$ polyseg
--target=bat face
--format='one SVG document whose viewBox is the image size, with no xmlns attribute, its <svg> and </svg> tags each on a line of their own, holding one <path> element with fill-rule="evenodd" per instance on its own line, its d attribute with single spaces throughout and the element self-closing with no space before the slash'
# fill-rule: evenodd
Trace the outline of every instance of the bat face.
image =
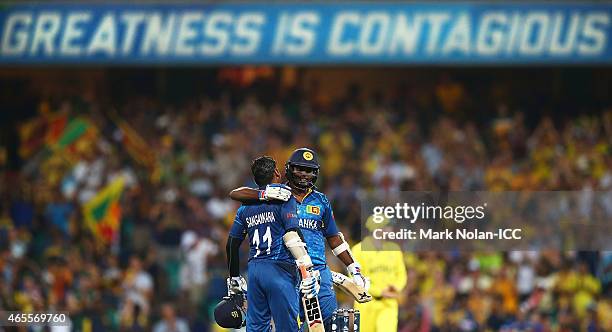
<svg viewBox="0 0 612 332">
<path fill-rule="evenodd" d="M 322 316 L 320 308 L 320 304 L 317 296 L 310 299 L 303 297 L 302 300 L 302 304 L 304 309 L 306 321 L 308 325 L 308 331 L 313 332 L 325 332 Z M 309 277 L 309 273 L 304 267 L 300 267 L 300 271 L 303 278 Z"/>
<path fill-rule="evenodd" d="M 353 297 L 356 301 L 360 303 L 364 303 L 368 302 L 372 300 L 372 296 L 363 288 L 357 285 L 349 278 L 343 274 L 338 272 L 332 271 L 332 281 L 334 285 L 349 295 Z"/>
<path fill-rule="evenodd" d="M 324 332 L 324 330 L 322 315 L 321 316 L 320 305 L 317 297 L 310 299 L 303 298 L 302 301 L 305 313 L 306 321 L 308 325 L 308 330 L 311 332 Z"/>
<path fill-rule="evenodd" d="M 357 302 L 362 303 L 364 303 L 369 301 L 373 298 L 370 295 L 365 292 L 362 292 L 357 294 L 358 295 Z"/>
</svg>

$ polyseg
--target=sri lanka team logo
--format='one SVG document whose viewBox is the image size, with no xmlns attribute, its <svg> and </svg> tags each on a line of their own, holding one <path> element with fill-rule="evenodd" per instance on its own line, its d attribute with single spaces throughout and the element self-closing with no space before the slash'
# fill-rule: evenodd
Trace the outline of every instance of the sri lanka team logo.
<svg viewBox="0 0 612 332">
<path fill-rule="evenodd" d="M 306 208 L 306 212 L 310 214 L 320 215 L 320 207 L 318 206 L 307 205 Z"/>
<path fill-rule="evenodd" d="M 312 153 L 308 151 L 305 151 L 303 154 L 303 158 L 308 161 L 312 160 L 314 157 Z"/>
</svg>

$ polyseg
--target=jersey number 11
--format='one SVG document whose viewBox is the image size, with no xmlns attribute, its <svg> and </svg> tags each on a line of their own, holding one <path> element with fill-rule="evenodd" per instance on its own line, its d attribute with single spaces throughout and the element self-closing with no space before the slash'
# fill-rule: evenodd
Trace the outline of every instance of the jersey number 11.
<svg viewBox="0 0 612 332">
<path fill-rule="evenodd" d="M 267 242 L 267 244 L 266 255 L 270 255 L 271 249 L 272 240 L 270 227 L 268 226 L 263 236 L 263 242 Z M 252 242 L 253 244 L 256 248 L 256 253 L 253 257 L 258 257 L 261 252 L 259 247 L 260 243 L 259 234 L 258 229 L 255 229 Z"/>
</svg>

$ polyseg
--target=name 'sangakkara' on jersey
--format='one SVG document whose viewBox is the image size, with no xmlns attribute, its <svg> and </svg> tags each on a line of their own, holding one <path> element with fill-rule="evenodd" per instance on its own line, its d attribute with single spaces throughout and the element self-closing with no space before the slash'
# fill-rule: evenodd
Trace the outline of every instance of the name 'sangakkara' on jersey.
<svg viewBox="0 0 612 332">
<path fill-rule="evenodd" d="M 297 215 L 299 220 L 299 224 L 307 246 L 309 255 L 315 265 L 321 265 L 326 264 L 325 247 L 326 242 L 325 238 L 330 236 L 337 235 L 338 231 L 333 214 L 332 207 L 326 195 L 318 191 L 314 190 L 306 195 L 301 203 L 297 202 Z"/>
<path fill-rule="evenodd" d="M 238 210 L 234 222 L 230 231 L 230 236 L 240 239 L 244 239 L 247 233 L 249 237 L 249 261 L 253 259 L 262 259 L 283 261 L 295 264 L 295 260 L 284 244 L 283 237 L 287 229 L 295 228 L 299 227 L 296 213 L 297 205 L 296 199 L 292 197 L 288 202 L 273 201 L 250 204 L 243 204 Z"/>
</svg>

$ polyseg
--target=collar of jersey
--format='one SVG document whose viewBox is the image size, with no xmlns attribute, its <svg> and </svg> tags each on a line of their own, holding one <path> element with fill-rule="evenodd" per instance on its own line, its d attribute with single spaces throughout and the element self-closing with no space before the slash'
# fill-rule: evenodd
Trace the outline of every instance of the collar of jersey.
<svg viewBox="0 0 612 332">
<path fill-rule="evenodd" d="M 303 203 L 306 199 L 313 191 L 310 187 L 307 192 L 304 196 L 301 201 L 298 201 L 300 204 L 304 204 Z M 297 200 L 297 196 L 296 199 Z"/>
</svg>

